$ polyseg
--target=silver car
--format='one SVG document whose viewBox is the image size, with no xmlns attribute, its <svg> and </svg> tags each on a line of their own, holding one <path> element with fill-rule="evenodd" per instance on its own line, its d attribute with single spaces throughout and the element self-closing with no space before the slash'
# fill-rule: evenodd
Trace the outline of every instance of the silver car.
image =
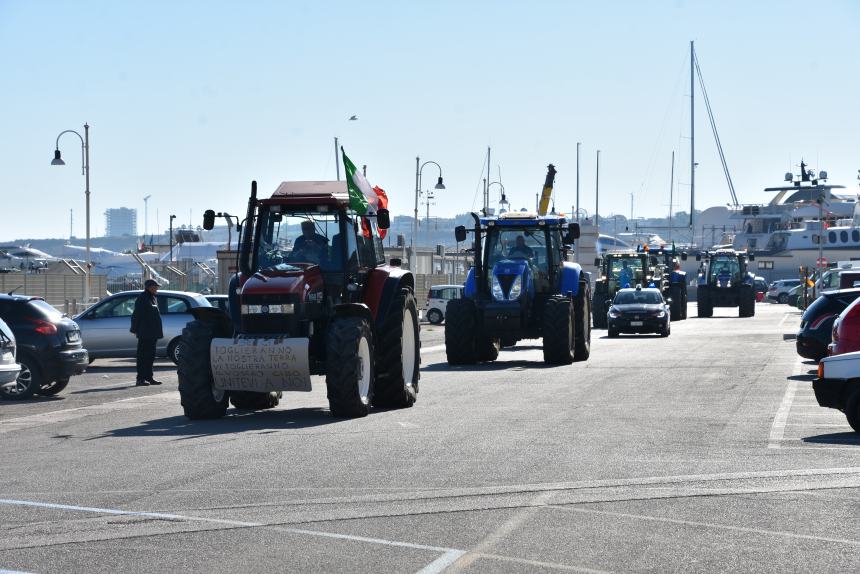
<svg viewBox="0 0 860 574">
<path fill-rule="evenodd" d="M 6 323 L 0 318 L 0 388 L 9 385 L 14 385 L 16 383 L 20 370 L 20 365 L 16 363 L 16 343 L 14 335 Z"/>
<path fill-rule="evenodd" d="M 89 352 L 90 361 L 99 358 L 113 358 L 136 357 L 137 340 L 135 335 L 130 332 L 130 322 L 136 299 L 143 291 L 137 290 L 117 293 L 102 300 L 74 318 L 80 328 L 84 345 Z M 167 357 L 177 364 L 180 351 L 179 343 L 183 328 L 193 319 L 190 310 L 197 307 L 211 307 L 210 303 L 200 294 L 188 292 L 159 290 L 157 294 L 158 307 L 162 317 L 164 337 L 157 342 L 156 356 Z"/>
</svg>

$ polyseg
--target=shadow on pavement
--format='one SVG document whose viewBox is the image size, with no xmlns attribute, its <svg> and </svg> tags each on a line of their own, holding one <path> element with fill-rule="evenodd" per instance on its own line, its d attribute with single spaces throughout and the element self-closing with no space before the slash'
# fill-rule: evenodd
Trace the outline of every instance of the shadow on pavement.
<svg viewBox="0 0 860 574">
<path fill-rule="evenodd" d="M 840 433 L 832 433 L 802 438 L 803 442 L 809 443 L 820 444 L 845 445 L 855 445 L 860 447 L 860 433 L 848 432 L 844 432 Z"/>
<path fill-rule="evenodd" d="M 421 372 L 455 372 L 459 371 L 482 372 L 502 371 L 503 370 L 520 368 L 537 369 L 546 369 L 564 367 L 569 365 L 553 365 L 547 364 L 539 360 L 506 360 L 500 359 L 493 362 L 478 363 L 470 365 L 462 365 L 452 366 L 445 362 L 434 363 L 421 368 Z"/>
<path fill-rule="evenodd" d="M 788 380 L 797 381 L 801 381 L 810 382 L 817 378 L 817 372 L 814 373 L 798 375 L 792 375 L 787 377 Z"/>
<path fill-rule="evenodd" d="M 184 416 L 175 416 L 150 420 L 136 426 L 114 429 L 103 434 L 85 440 L 93 440 L 112 437 L 170 437 L 191 438 L 259 431 L 263 434 L 322 426 L 339 422 L 347 419 L 335 419 L 330 415 L 328 410 L 320 408 L 301 408 L 290 410 L 272 410 L 252 412 L 229 409 L 227 416 L 220 419 L 191 421 Z"/>
</svg>

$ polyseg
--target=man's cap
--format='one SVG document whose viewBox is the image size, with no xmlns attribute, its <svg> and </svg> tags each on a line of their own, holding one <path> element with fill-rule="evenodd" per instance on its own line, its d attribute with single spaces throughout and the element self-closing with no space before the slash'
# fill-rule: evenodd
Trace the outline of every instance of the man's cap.
<svg viewBox="0 0 860 574">
<path fill-rule="evenodd" d="M 160 287 L 160 284 L 156 281 L 152 279 L 147 279 L 144 284 L 144 287 L 147 288 L 154 286 Z"/>
</svg>

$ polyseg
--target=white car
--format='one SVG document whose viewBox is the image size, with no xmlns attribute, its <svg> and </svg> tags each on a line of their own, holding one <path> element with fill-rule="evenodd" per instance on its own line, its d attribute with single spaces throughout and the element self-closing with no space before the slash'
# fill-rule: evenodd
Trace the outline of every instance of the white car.
<svg viewBox="0 0 860 574">
<path fill-rule="evenodd" d="M 430 289 L 425 305 L 424 317 L 432 324 L 441 324 L 444 320 L 447 305 L 449 300 L 462 298 L 463 294 L 463 285 L 433 285 Z"/>
<path fill-rule="evenodd" d="M 813 381 L 813 389 L 817 400 L 820 406 L 838 409 L 845 413 L 848 422 L 855 432 L 860 433 L 860 352 L 852 352 L 843 354 L 826 357 L 820 361 L 818 369 L 818 378 Z"/>
<path fill-rule="evenodd" d="M 765 298 L 770 302 L 775 302 L 783 304 L 788 302 L 789 291 L 800 284 L 800 279 L 788 279 L 784 280 L 779 280 L 772 282 Z"/>
</svg>

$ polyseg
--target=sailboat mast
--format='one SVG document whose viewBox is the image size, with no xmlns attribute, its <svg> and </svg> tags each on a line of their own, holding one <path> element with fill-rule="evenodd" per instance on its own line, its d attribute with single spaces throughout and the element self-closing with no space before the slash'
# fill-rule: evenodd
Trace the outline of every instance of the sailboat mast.
<svg viewBox="0 0 860 574">
<path fill-rule="evenodd" d="M 694 222 L 695 200 L 695 129 L 694 117 L 695 85 L 694 80 L 695 60 L 694 43 L 692 40 L 690 43 L 690 218 L 691 240 L 694 244 L 695 233 Z"/>
<path fill-rule="evenodd" d="M 669 216 L 669 240 L 672 241 L 673 229 L 673 201 L 674 179 L 674 165 L 675 153 L 673 149 L 672 154 L 671 172 L 670 181 L 670 193 Z"/>
</svg>

